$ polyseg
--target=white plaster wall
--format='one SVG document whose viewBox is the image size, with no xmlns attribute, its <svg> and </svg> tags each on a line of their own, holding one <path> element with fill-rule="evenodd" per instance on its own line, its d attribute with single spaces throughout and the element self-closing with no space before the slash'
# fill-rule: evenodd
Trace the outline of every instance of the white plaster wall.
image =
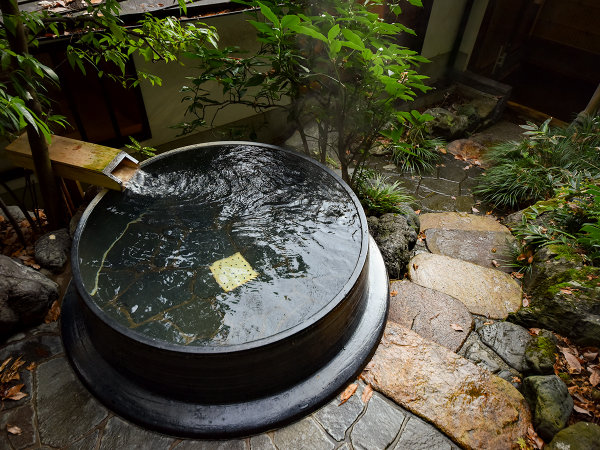
<svg viewBox="0 0 600 450">
<path fill-rule="evenodd" d="M 423 71 L 434 80 L 444 75 L 451 51 L 458 33 L 462 16 L 467 0 L 435 0 L 433 4 L 429 22 L 421 54 L 432 62 L 423 66 Z M 475 0 L 464 34 L 463 39 L 456 62 L 456 68 L 462 70 L 466 68 L 471 53 L 473 49 L 482 20 L 489 0 Z"/>
<path fill-rule="evenodd" d="M 153 86 L 147 82 L 141 82 L 141 89 L 150 126 L 152 137 L 142 143 L 149 146 L 157 146 L 178 138 L 181 130 L 169 128 L 184 120 L 184 113 L 188 103 L 181 103 L 183 94 L 179 92 L 181 87 L 190 83 L 186 78 L 199 72 L 195 69 L 197 62 L 191 59 L 184 58 L 178 63 L 147 63 L 140 57 L 134 59 L 137 68 L 162 77 L 162 86 Z M 257 50 L 259 46 L 256 40 L 256 35 L 253 27 L 247 23 L 248 16 L 242 13 L 220 16 L 207 17 L 201 21 L 216 28 L 220 38 L 219 43 L 220 47 L 237 46 L 248 51 Z M 234 105 L 220 112 L 214 122 L 214 126 L 222 125 L 256 114 L 252 108 L 239 105 Z"/>
<path fill-rule="evenodd" d="M 471 55 L 475 46 L 477 38 L 489 1 L 490 0 L 476 0 L 473 5 L 465 31 L 459 52 L 460 53 L 455 64 L 455 68 L 458 70 L 466 70 Z"/>
</svg>

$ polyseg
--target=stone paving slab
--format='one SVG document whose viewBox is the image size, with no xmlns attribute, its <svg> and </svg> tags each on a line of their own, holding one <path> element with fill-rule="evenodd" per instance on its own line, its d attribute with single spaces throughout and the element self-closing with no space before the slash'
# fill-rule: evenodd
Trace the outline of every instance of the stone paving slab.
<svg viewBox="0 0 600 450">
<path fill-rule="evenodd" d="M 377 390 L 412 412 L 427 419 L 463 448 L 476 449 L 508 449 L 516 445 L 518 439 L 525 436 L 531 423 L 531 416 L 525 399 L 511 384 L 481 368 L 438 344 L 425 340 L 416 333 L 392 322 L 388 322 L 381 342 L 373 358 L 363 373 L 362 378 Z"/>
<path fill-rule="evenodd" d="M 493 216 L 483 216 L 471 214 L 454 212 L 448 212 L 446 213 L 429 213 L 420 215 L 420 220 L 421 226 L 420 231 L 424 231 L 431 228 L 476 231 L 485 231 L 509 233 L 510 235 L 510 230 L 506 227 L 498 222 Z"/>
<path fill-rule="evenodd" d="M 342 405 L 338 396 L 312 414 L 287 427 L 247 438 L 217 441 L 180 439 L 144 429 L 116 416 L 92 397 L 73 372 L 66 359 L 56 324 L 40 326 L 20 335 L 0 348 L 0 355 L 16 357 L 21 354 L 38 361 L 29 371 L 23 366 L 20 373 L 29 395 L 17 402 L 6 401 L 0 405 L 0 450 L 40 449 L 83 450 L 96 449 L 233 450 L 336 449 L 352 450 L 359 448 L 377 449 L 392 448 L 398 443 L 407 442 L 411 446 L 395 448 L 430 449 L 430 442 L 440 442 L 446 445 L 449 441 L 445 435 L 378 393 L 363 398 L 365 384 L 357 381 L 357 391 Z M 7 425 L 21 427 L 21 433 L 14 435 L 7 432 Z M 405 426 L 411 416 L 410 426 Z"/>
<path fill-rule="evenodd" d="M 511 254 L 517 246 L 516 239 L 510 234 L 504 232 L 444 229 L 430 228 L 425 231 L 427 247 L 432 253 L 443 255 L 477 264 L 481 266 L 504 271 L 509 273 L 515 270 L 507 265 Z"/>
<path fill-rule="evenodd" d="M 460 260 L 441 255 L 423 253 L 413 257 L 409 263 L 409 278 L 415 283 L 447 294 L 461 301 L 471 313 L 497 319 L 505 319 L 509 313 L 517 311 L 522 306 L 522 293 L 520 285 L 510 276 L 505 273 Z"/>
<path fill-rule="evenodd" d="M 393 282 L 390 287 L 391 292 L 398 292 L 390 298 L 390 307 L 388 319 L 414 331 L 424 338 L 435 342 L 455 352 L 459 349 L 471 331 L 473 324 L 472 316 L 463 304 L 454 298 L 441 292 L 418 285 L 407 280 Z"/>
</svg>

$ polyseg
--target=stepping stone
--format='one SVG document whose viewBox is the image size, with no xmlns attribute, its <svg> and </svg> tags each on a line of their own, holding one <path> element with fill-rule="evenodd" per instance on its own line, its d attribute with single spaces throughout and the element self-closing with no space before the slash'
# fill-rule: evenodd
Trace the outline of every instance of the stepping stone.
<svg viewBox="0 0 600 450">
<path fill-rule="evenodd" d="M 362 378 L 374 388 L 407 409 L 431 423 L 462 447 L 467 448 L 506 449 L 526 435 L 532 419 L 524 397 L 508 382 L 491 374 L 440 345 L 422 338 L 416 333 L 393 322 L 388 322 L 381 342 L 374 356 L 363 373 Z"/>
<path fill-rule="evenodd" d="M 430 228 L 425 231 L 427 248 L 433 253 L 443 255 L 477 264 L 484 267 L 495 268 L 510 273 L 515 269 L 507 266 L 511 253 L 516 246 L 516 239 L 510 234 L 504 232 L 482 231 L 469 231 L 463 230 Z"/>
<path fill-rule="evenodd" d="M 519 372 L 523 372 L 528 369 L 528 365 L 525 356 L 526 349 L 532 340 L 532 337 L 527 330 L 519 325 L 508 322 L 496 322 L 496 323 L 485 325 L 477 330 L 482 342 L 492 349 L 497 354 L 508 364 Z"/>
<path fill-rule="evenodd" d="M 409 263 L 409 278 L 415 283 L 447 294 L 461 301 L 471 313 L 497 319 L 505 319 L 509 313 L 517 311 L 522 303 L 522 291 L 518 283 L 507 274 L 496 270 L 487 268 L 468 262 L 441 255 L 423 253 L 415 256 Z"/>
<path fill-rule="evenodd" d="M 501 224 L 493 216 L 482 216 L 456 212 L 447 212 L 445 213 L 429 213 L 420 215 L 421 229 L 419 230 L 424 231 L 431 228 L 476 231 L 488 231 L 510 233 L 507 227 Z"/>
<path fill-rule="evenodd" d="M 391 297 L 388 319 L 416 332 L 422 337 L 435 342 L 455 352 L 459 349 L 468 336 L 473 324 L 472 316 L 463 304 L 454 298 L 441 292 L 423 287 L 409 281 L 404 280 L 392 282 L 390 289 L 392 292 L 397 291 L 396 295 Z"/>
</svg>

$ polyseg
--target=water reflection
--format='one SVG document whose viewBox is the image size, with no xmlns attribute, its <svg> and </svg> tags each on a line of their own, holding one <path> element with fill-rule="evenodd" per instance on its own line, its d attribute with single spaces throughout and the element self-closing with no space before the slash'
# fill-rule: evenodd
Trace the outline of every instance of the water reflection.
<svg viewBox="0 0 600 450">
<path fill-rule="evenodd" d="M 80 266 L 84 285 L 98 305 L 122 324 L 154 338 L 183 345 L 233 345 L 266 337 L 291 328 L 319 311 L 336 295 L 352 273 L 357 262 L 361 244 L 360 222 L 354 205 L 345 191 L 328 173 L 292 154 L 251 146 L 234 146 L 182 152 L 151 163 L 135 177 L 130 189 L 124 193 L 110 192 L 103 198 L 89 218 L 79 244 Z M 226 293 L 209 269 L 215 262 L 239 253 L 258 275 Z"/>
</svg>

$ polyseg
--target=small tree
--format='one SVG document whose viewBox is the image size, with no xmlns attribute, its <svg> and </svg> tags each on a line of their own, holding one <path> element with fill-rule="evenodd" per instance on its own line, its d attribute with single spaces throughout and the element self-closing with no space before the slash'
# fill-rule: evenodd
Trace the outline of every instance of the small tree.
<svg viewBox="0 0 600 450">
<path fill-rule="evenodd" d="M 336 136 L 333 150 L 340 161 L 343 179 L 352 184 L 357 171 L 350 177 L 349 165 L 361 166 L 368 151 L 379 137 L 382 129 L 390 122 L 402 123 L 411 119 L 411 115 L 397 110 L 398 102 L 414 100 L 417 89 L 424 92 L 428 89 L 423 83 L 424 76 L 417 73 L 416 68 L 419 63 L 428 61 L 416 53 L 395 43 L 397 35 L 403 32 L 414 33 L 399 23 L 385 23 L 372 8 L 382 6 L 383 0 L 360 2 L 351 0 L 283 1 L 263 1 L 242 2 L 256 7 L 256 18 L 250 22 L 257 30 L 261 48 L 256 54 L 244 57 L 237 56 L 234 47 L 223 50 L 204 49 L 191 55 L 203 61 L 200 74 L 191 79 L 191 85 L 183 88 L 189 111 L 195 119 L 181 125 L 185 134 L 204 124 L 210 110 L 220 110 L 231 104 L 245 104 L 261 110 L 280 106 L 283 99 L 290 98 L 289 118 L 299 129 L 306 153 L 310 153 L 304 125 L 315 121 L 318 127 L 318 153 L 321 161 L 325 163 L 332 136 Z M 216 99 L 212 90 L 205 88 L 208 81 L 217 82 L 222 88 L 224 99 Z M 401 10 L 397 3 L 386 2 L 392 13 L 399 14 Z M 409 0 L 412 5 L 421 5 L 421 0 Z"/>
<path fill-rule="evenodd" d="M 97 70 L 97 76 L 110 76 L 130 86 L 139 83 L 139 78 L 127 79 L 125 73 L 126 62 L 134 54 L 139 54 L 147 61 L 174 61 L 183 50 L 197 50 L 206 44 L 216 46 L 217 35 L 214 29 L 202 24 L 189 24 L 184 26 L 174 18 L 158 19 L 148 15 L 134 26 L 125 26 L 119 15 L 121 10 L 117 0 L 105 0 L 96 6 L 89 0 L 85 0 L 86 7 L 81 11 L 71 14 L 54 14 L 48 11 L 26 13 L 19 11 L 16 0 L 0 0 L 3 23 L 0 29 L 0 66 L 3 74 L 0 80 L 0 131 L 3 137 L 10 138 L 26 129 L 29 142 L 47 216 L 51 227 L 55 228 L 65 221 L 60 192 L 53 173 L 48 153 L 52 125 L 65 125 L 64 118 L 47 114 L 52 100 L 44 96 L 46 83 L 59 83 L 57 75 L 30 54 L 30 48 L 38 46 L 38 36 L 51 34 L 59 37 L 68 31 L 71 37 L 67 50 L 68 60 L 73 67 L 77 67 L 85 74 L 87 66 Z M 98 67 L 102 61 L 113 63 L 120 70 L 115 74 L 104 74 Z M 148 73 L 138 72 L 139 77 L 160 85 L 161 79 Z M 185 9 L 185 0 L 179 0 L 180 8 Z"/>
</svg>

